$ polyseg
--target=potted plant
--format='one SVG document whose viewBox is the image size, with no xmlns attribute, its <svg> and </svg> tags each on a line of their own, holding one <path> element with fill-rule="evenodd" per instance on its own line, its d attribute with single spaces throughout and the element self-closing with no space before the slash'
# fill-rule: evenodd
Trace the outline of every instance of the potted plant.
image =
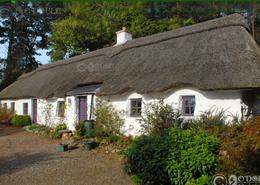
<svg viewBox="0 0 260 185">
<path fill-rule="evenodd" d="M 57 147 L 57 151 L 59 152 L 63 152 L 68 151 L 68 144 L 59 143 Z"/>
<path fill-rule="evenodd" d="M 96 143 L 94 139 L 88 139 L 84 141 L 84 148 L 89 151 L 95 148 L 96 147 Z"/>
</svg>

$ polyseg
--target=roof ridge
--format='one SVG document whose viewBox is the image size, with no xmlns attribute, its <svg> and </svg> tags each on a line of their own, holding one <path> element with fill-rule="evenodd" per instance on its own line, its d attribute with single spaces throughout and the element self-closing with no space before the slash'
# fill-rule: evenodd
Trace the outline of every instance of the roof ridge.
<svg viewBox="0 0 260 185">
<path fill-rule="evenodd" d="M 168 40 L 183 37 L 190 35 L 213 30 L 221 28 L 237 26 L 242 26 L 246 28 L 248 28 L 248 26 L 244 20 L 243 24 L 241 20 L 236 23 L 223 23 L 223 25 L 208 26 L 208 28 L 201 28 L 201 25 L 205 25 L 208 23 L 221 22 L 221 20 L 228 20 L 234 18 L 232 17 L 237 17 L 245 19 L 244 17 L 237 13 L 226 16 L 214 19 L 187 26 L 182 27 L 172 30 L 158 33 L 147 36 L 134 39 L 125 43 L 125 44 L 117 46 L 112 46 L 96 50 L 89 53 L 78 55 L 68 59 L 63 59 L 51 64 L 44 65 L 29 73 L 26 73 L 22 75 L 18 78 L 18 80 L 26 78 L 31 76 L 35 73 L 41 71 L 43 71 L 57 67 L 73 64 L 79 62 L 83 60 L 94 58 L 101 56 L 105 56 L 110 58 L 115 56 L 127 50 L 154 44 Z M 140 42 L 146 39 L 148 40 L 148 38 L 152 38 L 156 40 L 154 40 L 145 42 L 146 43 Z M 187 33 L 176 33 L 183 30 L 187 30 Z M 188 30 L 195 27 L 200 27 L 196 29 L 198 30 Z M 165 38 L 156 38 L 159 36 L 163 36 L 163 34 Z M 165 34 L 168 34 L 170 33 L 172 34 L 168 36 Z M 111 52 L 106 52 L 109 51 Z"/>
</svg>

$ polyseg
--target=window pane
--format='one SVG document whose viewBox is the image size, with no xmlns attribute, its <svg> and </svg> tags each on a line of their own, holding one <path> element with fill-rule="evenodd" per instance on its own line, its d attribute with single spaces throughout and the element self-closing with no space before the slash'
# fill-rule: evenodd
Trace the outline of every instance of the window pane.
<svg viewBox="0 0 260 185">
<path fill-rule="evenodd" d="M 192 106 L 191 109 L 191 114 L 194 114 L 194 106 Z"/>
<path fill-rule="evenodd" d="M 11 111 L 14 112 L 15 112 L 15 103 L 13 101 L 11 104 Z"/>
<path fill-rule="evenodd" d="M 189 114 L 190 113 L 189 108 L 190 107 L 185 107 L 185 114 Z"/>
<path fill-rule="evenodd" d="M 59 101 L 58 104 L 58 116 L 60 117 L 64 117 L 65 107 L 65 102 L 63 101 Z"/>
<path fill-rule="evenodd" d="M 137 104 L 136 100 L 132 100 L 132 106 L 135 107 L 136 107 L 136 102 Z"/>
<path fill-rule="evenodd" d="M 131 102 L 130 106 L 131 105 L 130 109 L 131 113 L 131 116 L 140 116 L 141 114 L 142 99 L 132 99 L 130 100 Z"/>
<path fill-rule="evenodd" d="M 183 116 L 192 116 L 194 115 L 195 105 L 195 96 L 183 96 L 182 99 L 182 112 Z"/>
<path fill-rule="evenodd" d="M 23 103 L 23 115 L 28 115 L 28 103 Z"/>
<path fill-rule="evenodd" d="M 140 108 L 141 108 L 142 102 L 140 101 L 138 101 L 138 105 L 136 105 Z"/>
</svg>

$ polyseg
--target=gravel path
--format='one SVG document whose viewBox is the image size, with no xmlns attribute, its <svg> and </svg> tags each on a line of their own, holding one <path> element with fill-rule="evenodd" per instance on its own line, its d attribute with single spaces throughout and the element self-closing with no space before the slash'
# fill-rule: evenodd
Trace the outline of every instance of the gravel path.
<svg viewBox="0 0 260 185">
<path fill-rule="evenodd" d="M 19 128 L 8 126 L 0 125 L 0 185 L 133 185 L 128 175 L 123 172 L 122 162 L 117 154 L 107 154 L 101 149 L 97 149 L 87 152 L 80 148 L 75 149 L 68 152 L 61 153 L 56 151 L 56 146 L 59 141 L 52 140 L 44 136 L 39 136 L 35 134 L 26 132 Z"/>
</svg>

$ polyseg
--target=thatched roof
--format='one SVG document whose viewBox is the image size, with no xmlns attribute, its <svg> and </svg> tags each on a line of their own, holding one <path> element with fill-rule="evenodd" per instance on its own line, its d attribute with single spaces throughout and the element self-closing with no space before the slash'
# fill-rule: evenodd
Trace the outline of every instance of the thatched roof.
<svg viewBox="0 0 260 185">
<path fill-rule="evenodd" d="M 18 80 L 5 89 L 0 94 L 0 98 L 5 99 L 11 98 L 34 97 L 38 98 L 55 97 L 64 97 L 66 93 L 74 89 L 80 85 L 102 83 L 98 95 L 105 95 L 118 94 L 130 91 L 140 93 L 158 92 L 177 87 L 190 86 L 205 90 L 260 88 L 260 49 L 247 30 L 247 21 L 237 13 L 223 18 L 216 19 L 170 31 L 132 40 L 123 45 L 106 48 L 95 51 L 51 64 L 45 65 L 30 73 L 22 75 Z"/>
</svg>

